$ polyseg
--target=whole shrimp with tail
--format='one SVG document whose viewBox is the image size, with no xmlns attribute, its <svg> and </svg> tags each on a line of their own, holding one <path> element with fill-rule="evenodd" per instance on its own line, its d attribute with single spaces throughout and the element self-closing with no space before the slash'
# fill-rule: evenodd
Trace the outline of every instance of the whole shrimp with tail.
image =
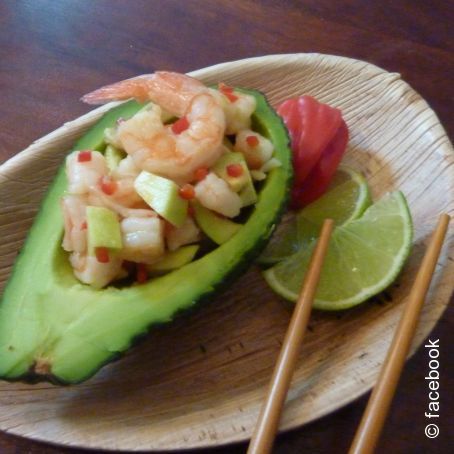
<svg viewBox="0 0 454 454">
<path fill-rule="evenodd" d="M 140 102 L 151 101 L 155 104 L 139 112 L 130 119 L 121 123 L 118 127 L 118 138 L 125 151 L 130 155 L 138 168 L 172 179 L 180 184 L 191 181 L 196 170 L 201 167 L 211 167 L 223 152 L 222 142 L 226 125 L 225 115 L 218 99 L 199 81 L 186 75 L 170 72 L 157 72 L 153 74 L 141 76 L 126 80 L 103 87 L 84 96 L 82 100 L 90 104 L 101 104 L 111 101 L 133 98 Z M 183 126 L 177 130 L 170 125 L 163 124 L 161 117 L 161 108 L 180 118 Z"/>
</svg>

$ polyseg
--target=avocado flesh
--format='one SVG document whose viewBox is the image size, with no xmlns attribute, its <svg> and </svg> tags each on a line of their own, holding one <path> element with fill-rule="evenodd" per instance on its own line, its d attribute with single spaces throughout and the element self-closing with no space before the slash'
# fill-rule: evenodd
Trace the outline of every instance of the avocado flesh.
<svg viewBox="0 0 454 454">
<path fill-rule="evenodd" d="M 258 99 L 254 121 L 255 125 L 272 140 L 276 149 L 276 156 L 282 163 L 282 167 L 272 170 L 258 196 L 258 200 L 247 221 L 235 236 L 203 257 L 161 277 L 155 278 L 144 284 L 122 288 L 110 287 L 100 290 L 81 284 L 74 276 L 66 254 L 61 247 L 63 224 L 59 203 L 67 185 L 64 167 L 60 168 L 56 178 L 50 188 L 14 267 L 0 304 L 0 378 L 9 380 L 50 381 L 58 383 L 76 383 L 86 380 L 104 365 L 129 348 L 137 337 L 147 332 L 151 325 L 172 321 L 177 312 L 191 307 L 202 298 L 206 298 L 230 277 L 247 267 L 249 259 L 256 256 L 270 235 L 287 201 L 292 169 L 287 134 L 282 122 L 259 92 L 247 91 Z M 111 110 L 75 145 L 75 149 L 101 149 L 104 128 L 114 125 L 116 118 L 132 116 L 142 106 L 132 101 Z M 204 276 L 203 280 L 194 277 Z"/>
<path fill-rule="evenodd" d="M 226 218 L 218 216 L 219 215 L 198 203 L 194 203 L 193 205 L 195 212 L 195 220 L 202 231 L 212 240 L 217 244 L 220 245 L 232 238 L 242 227 L 242 225 L 234 222 Z"/>
<path fill-rule="evenodd" d="M 186 245 L 188 246 L 183 246 L 176 250 L 167 252 L 162 259 L 155 263 L 147 267 L 151 273 L 163 273 L 171 271 L 180 268 L 193 260 L 199 248 L 199 245 Z"/>
<path fill-rule="evenodd" d="M 88 229 L 88 248 L 89 254 L 93 254 L 97 247 L 103 247 L 117 249 L 121 249 L 123 246 L 120 225 L 117 214 L 114 212 L 104 207 L 88 206 L 86 210 Z"/>
<path fill-rule="evenodd" d="M 134 187 L 136 191 L 149 206 L 158 214 L 176 227 L 181 227 L 184 223 L 187 216 L 188 204 L 187 200 L 182 199 L 179 194 L 179 188 L 177 184 L 171 180 L 145 171 L 142 171 L 136 179 L 134 183 Z"/>
<path fill-rule="evenodd" d="M 246 184 L 251 181 L 250 173 L 245 160 L 243 154 L 238 152 L 228 152 L 221 156 L 221 157 L 216 163 L 213 168 L 213 171 L 221 178 L 225 181 L 234 192 L 238 192 L 243 189 Z M 234 165 L 240 165 L 243 170 L 242 174 L 238 176 L 230 176 L 228 172 L 228 166 L 233 164 Z"/>
</svg>

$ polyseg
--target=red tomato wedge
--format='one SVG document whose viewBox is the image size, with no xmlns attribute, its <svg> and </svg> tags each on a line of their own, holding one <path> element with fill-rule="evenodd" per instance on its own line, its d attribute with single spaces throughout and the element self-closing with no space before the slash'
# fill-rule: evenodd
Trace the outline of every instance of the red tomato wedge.
<svg viewBox="0 0 454 454">
<path fill-rule="evenodd" d="M 293 98 L 285 101 L 278 107 L 277 112 L 282 118 L 289 132 L 291 143 L 292 150 L 295 158 L 297 154 L 297 150 L 301 134 L 301 119 L 298 108 L 298 102 L 297 98 Z"/>
<path fill-rule="evenodd" d="M 348 141 L 348 129 L 342 118 L 340 110 L 319 102 L 311 96 L 305 95 L 300 97 L 288 99 L 281 104 L 277 110 L 286 125 L 290 135 L 293 154 L 294 174 L 294 183 L 292 201 L 292 208 L 300 208 L 321 195 L 326 189 L 340 161 L 346 146 L 345 137 Z M 306 182 L 309 178 L 311 182 Z"/>
<path fill-rule="evenodd" d="M 319 160 L 301 185 L 297 187 L 293 186 L 292 197 L 292 207 L 299 208 L 305 206 L 319 198 L 327 189 L 333 177 L 342 158 L 348 142 L 349 134 L 346 123 L 342 120 L 341 125 L 333 139 L 323 151 Z"/>
</svg>

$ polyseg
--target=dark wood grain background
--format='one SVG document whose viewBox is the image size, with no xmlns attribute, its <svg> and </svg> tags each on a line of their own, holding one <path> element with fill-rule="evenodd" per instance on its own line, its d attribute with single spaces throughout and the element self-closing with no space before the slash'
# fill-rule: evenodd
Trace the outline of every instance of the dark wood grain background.
<svg viewBox="0 0 454 454">
<path fill-rule="evenodd" d="M 454 69 L 454 5 L 446 0 L 373 1 L 369 0 L 313 0 L 263 1 L 237 0 L 219 1 L 197 0 L 95 0 L 3 0 L 0 5 L 0 163 L 27 147 L 34 140 L 88 111 L 89 107 L 78 101 L 83 94 L 107 83 L 160 69 L 184 72 L 226 61 L 275 53 L 316 52 L 347 56 L 368 61 L 391 71 L 401 73 L 403 78 L 426 99 L 438 115 L 451 138 L 454 134 L 454 121 L 452 116 Z M 424 436 L 424 428 L 427 422 L 424 416 L 429 401 L 426 375 L 428 360 L 426 352 L 421 350 L 407 363 L 377 453 L 449 453 L 454 445 L 452 434 L 454 399 L 452 339 L 454 313 L 452 303 L 429 338 L 441 340 L 441 398 L 440 437 L 431 441 Z M 367 400 L 365 396 L 356 402 L 316 422 L 278 436 L 275 453 L 346 453 Z M 75 453 L 79 451 L 45 445 L 0 432 L 0 453 Z M 237 445 L 205 451 L 219 454 L 244 452 L 247 445 Z"/>
</svg>

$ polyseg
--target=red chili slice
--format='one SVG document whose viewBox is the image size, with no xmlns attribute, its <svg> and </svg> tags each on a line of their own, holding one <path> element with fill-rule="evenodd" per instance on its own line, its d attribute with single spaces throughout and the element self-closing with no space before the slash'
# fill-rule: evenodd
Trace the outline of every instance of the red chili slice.
<svg viewBox="0 0 454 454">
<path fill-rule="evenodd" d="M 118 187 L 117 182 L 106 176 L 103 176 L 100 181 L 100 185 L 101 189 L 104 193 L 108 195 L 112 195 L 116 191 Z"/>
<path fill-rule="evenodd" d="M 208 168 L 206 167 L 201 167 L 197 169 L 194 174 L 194 180 L 198 182 L 203 180 L 208 174 Z"/>
<path fill-rule="evenodd" d="M 237 96 L 234 94 L 229 92 L 225 92 L 223 93 L 231 103 L 234 103 L 237 99 L 238 101 L 238 96 Z"/>
<path fill-rule="evenodd" d="M 259 140 L 258 137 L 254 135 L 251 135 L 246 137 L 246 141 L 249 146 L 253 148 L 257 146 L 259 144 Z"/>
<path fill-rule="evenodd" d="M 96 248 L 95 249 L 95 254 L 98 261 L 98 262 L 103 263 L 108 263 L 109 261 L 109 253 L 108 248 L 104 247 L 98 247 Z"/>
<path fill-rule="evenodd" d="M 194 187 L 190 184 L 185 184 L 179 189 L 179 193 L 180 197 L 186 200 L 190 200 L 194 198 L 195 196 L 195 192 Z"/>
<path fill-rule="evenodd" d="M 221 81 L 218 85 L 218 89 L 223 93 L 232 93 L 234 89 L 232 88 L 234 87 L 229 86 L 226 84 L 222 82 Z"/>
<path fill-rule="evenodd" d="M 81 225 L 81 230 L 86 230 L 88 227 L 87 223 L 85 220 Z"/>
<path fill-rule="evenodd" d="M 83 150 L 85 151 L 80 151 L 77 158 L 78 160 L 78 162 L 87 162 L 91 161 L 92 157 L 92 152 L 88 150 Z"/>
<path fill-rule="evenodd" d="M 218 86 L 219 90 L 222 94 L 228 98 L 231 103 L 235 102 L 238 98 L 238 96 L 233 93 L 233 87 L 231 87 L 223 83 L 219 83 Z"/>
<path fill-rule="evenodd" d="M 188 129 L 190 125 L 188 119 L 184 116 L 173 123 L 171 127 L 173 133 L 178 134 L 179 134 Z"/>
<path fill-rule="evenodd" d="M 145 264 L 141 263 L 137 263 L 136 266 L 136 281 L 140 284 L 145 283 L 148 279 L 148 272 Z"/>
<path fill-rule="evenodd" d="M 236 164 L 231 164 L 226 167 L 227 174 L 232 177 L 237 177 L 241 176 L 244 172 L 244 170 L 241 164 L 235 163 Z"/>
</svg>

